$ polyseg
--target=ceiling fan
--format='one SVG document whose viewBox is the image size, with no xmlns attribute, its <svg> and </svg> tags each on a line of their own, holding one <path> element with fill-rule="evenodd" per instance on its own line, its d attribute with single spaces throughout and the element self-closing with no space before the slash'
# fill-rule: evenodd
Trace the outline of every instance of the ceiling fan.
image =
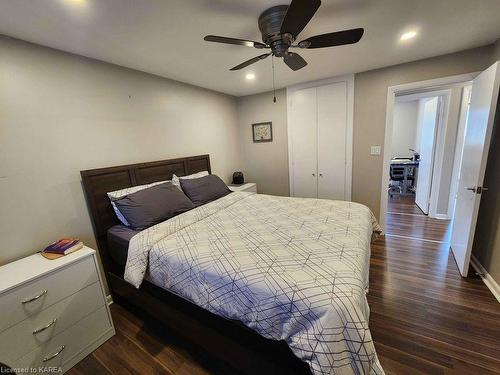
<svg viewBox="0 0 500 375">
<path fill-rule="evenodd" d="M 261 49 L 271 49 L 271 51 L 248 60 L 230 69 L 232 71 L 239 70 L 266 58 L 271 55 L 283 58 L 286 65 L 295 71 L 305 67 L 308 63 L 297 53 L 289 51 L 290 48 L 315 49 L 357 43 L 361 38 L 364 32 L 364 28 L 357 28 L 313 36 L 294 45 L 296 38 L 309 22 L 321 4 L 321 0 L 292 0 L 290 5 L 281 5 L 272 7 L 266 10 L 259 16 L 258 23 L 262 36 L 263 43 L 255 41 L 226 37 L 211 35 L 205 36 L 204 40 L 213 42 L 246 46 Z"/>
</svg>

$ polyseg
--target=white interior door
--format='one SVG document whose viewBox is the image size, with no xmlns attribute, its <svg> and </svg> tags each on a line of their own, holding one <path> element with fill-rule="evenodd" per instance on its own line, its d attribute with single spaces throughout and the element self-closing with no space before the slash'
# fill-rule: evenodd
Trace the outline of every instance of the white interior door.
<svg viewBox="0 0 500 375">
<path fill-rule="evenodd" d="M 318 131 L 317 135 L 318 151 L 318 198 L 342 200 L 346 200 L 346 143 L 347 121 L 347 82 L 337 82 L 337 83 L 321 86 L 317 88 L 317 111 Z"/>
<path fill-rule="evenodd" d="M 422 119 L 420 141 L 420 161 L 419 163 L 416 190 L 415 202 L 424 213 L 428 215 L 429 209 L 430 193 L 431 189 L 434 157 L 435 141 L 436 128 L 438 117 L 438 110 L 439 96 L 425 101 L 424 104 Z"/>
<path fill-rule="evenodd" d="M 481 195 L 485 171 L 498 97 L 499 85 L 499 63 L 497 62 L 479 75 L 473 81 L 463 149 L 463 156 L 460 171 L 456 204 L 452 227 L 451 248 L 462 276 L 467 277 Z"/>
<path fill-rule="evenodd" d="M 305 197 L 316 198 L 318 193 L 317 188 L 317 98 L 316 87 L 295 91 L 291 100 L 291 117 L 288 119 L 290 132 L 292 152 L 292 168 L 293 196 L 298 197 Z"/>
</svg>

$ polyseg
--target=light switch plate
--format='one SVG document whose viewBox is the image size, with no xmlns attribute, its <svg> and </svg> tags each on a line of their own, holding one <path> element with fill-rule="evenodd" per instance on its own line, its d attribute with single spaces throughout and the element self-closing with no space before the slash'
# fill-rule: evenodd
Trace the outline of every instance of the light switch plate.
<svg viewBox="0 0 500 375">
<path fill-rule="evenodd" d="M 380 155 L 381 153 L 381 146 L 371 146 L 370 153 L 370 155 Z"/>
</svg>

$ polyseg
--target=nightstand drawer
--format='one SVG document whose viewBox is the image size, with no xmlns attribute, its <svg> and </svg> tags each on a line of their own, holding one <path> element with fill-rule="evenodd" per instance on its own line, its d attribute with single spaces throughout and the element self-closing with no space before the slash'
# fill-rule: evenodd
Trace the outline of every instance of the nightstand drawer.
<svg viewBox="0 0 500 375">
<path fill-rule="evenodd" d="M 0 332 L 20 322 L 29 317 L 39 313 L 46 308 L 80 290 L 85 287 L 98 281 L 98 277 L 95 263 L 92 256 L 88 256 L 80 260 L 57 270 L 57 271 L 25 283 L 0 295 L 0 309 L 1 313 L 0 326 Z"/>
<path fill-rule="evenodd" d="M 49 307 L 38 314 L 32 316 L 0 333 L 0 362 L 8 363 L 31 352 L 38 346 L 43 345 L 52 339 L 51 338 L 70 327 L 83 318 L 103 306 L 105 302 L 100 284 L 97 282 L 92 284 Z"/>
<path fill-rule="evenodd" d="M 18 368 L 33 367 L 37 368 L 40 366 L 48 367 L 57 366 L 62 366 L 84 350 L 88 346 L 113 329 L 107 313 L 106 305 L 84 318 L 68 329 L 60 333 L 51 339 L 50 342 L 37 348 L 28 354 L 7 364 L 12 367 Z"/>
</svg>

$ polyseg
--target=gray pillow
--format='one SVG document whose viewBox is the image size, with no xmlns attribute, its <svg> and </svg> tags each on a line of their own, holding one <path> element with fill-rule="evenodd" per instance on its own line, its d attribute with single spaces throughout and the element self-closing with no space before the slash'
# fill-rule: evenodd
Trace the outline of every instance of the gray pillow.
<svg viewBox="0 0 500 375">
<path fill-rule="evenodd" d="M 225 183 L 216 175 L 209 175 L 204 177 L 193 179 L 180 179 L 180 184 L 182 189 L 192 202 L 197 206 L 210 202 L 231 193 L 231 192 Z"/>
<path fill-rule="evenodd" d="M 158 185 L 130 194 L 114 201 L 119 210 L 133 229 L 142 230 L 184 212 L 194 208 L 193 203 L 175 186 L 169 182 Z"/>
</svg>

